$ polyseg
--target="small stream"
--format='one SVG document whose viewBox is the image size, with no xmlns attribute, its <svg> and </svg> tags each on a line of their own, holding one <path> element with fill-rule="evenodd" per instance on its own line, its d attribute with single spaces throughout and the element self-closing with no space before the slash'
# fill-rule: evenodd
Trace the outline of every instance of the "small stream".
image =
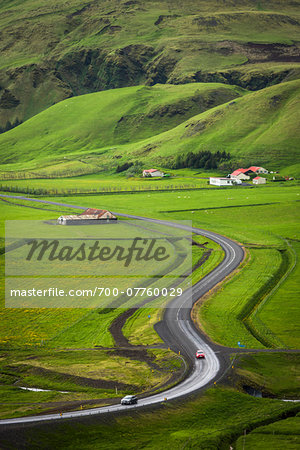
<svg viewBox="0 0 300 450">
<path fill-rule="evenodd" d="M 287 402 L 300 402 L 300 399 L 292 399 L 276 398 L 265 396 L 263 396 L 263 394 L 261 391 L 254 388 L 250 386 L 244 385 L 243 388 L 244 391 L 248 394 L 254 397 L 259 398 L 272 398 L 276 400 L 279 400 Z"/>
<path fill-rule="evenodd" d="M 20 389 L 25 390 L 36 392 L 54 392 L 65 393 L 69 393 L 69 391 L 61 391 L 46 389 L 34 388 L 24 387 L 18 386 Z"/>
</svg>

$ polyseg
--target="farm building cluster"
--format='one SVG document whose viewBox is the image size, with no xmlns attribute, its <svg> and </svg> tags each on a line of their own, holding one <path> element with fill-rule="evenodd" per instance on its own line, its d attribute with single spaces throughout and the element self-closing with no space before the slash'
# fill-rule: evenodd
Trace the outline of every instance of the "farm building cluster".
<svg viewBox="0 0 300 450">
<path fill-rule="evenodd" d="M 230 174 L 226 177 L 210 177 L 210 184 L 218 186 L 225 186 L 242 185 L 243 182 L 246 182 L 252 179 L 253 184 L 266 184 L 266 178 L 259 175 L 263 174 L 267 174 L 268 170 L 262 167 L 256 166 L 252 166 L 246 169 L 242 168 L 237 169 Z"/>
<path fill-rule="evenodd" d="M 98 209 L 88 208 L 82 213 L 78 215 L 70 215 L 60 216 L 57 220 L 57 225 L 83 225 L 90 224 L 97 225 L 95 224 L 114 223 L 117 221 L 117 217 L 110 212 L 106 210 L 102 210 Z"/>
</svg>

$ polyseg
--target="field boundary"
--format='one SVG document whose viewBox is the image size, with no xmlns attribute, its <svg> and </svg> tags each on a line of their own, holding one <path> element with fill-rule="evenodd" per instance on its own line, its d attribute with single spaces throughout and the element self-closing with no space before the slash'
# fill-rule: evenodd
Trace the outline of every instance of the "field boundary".
<svg viewBox="0 0 300 450">
<path fill-rule="evenodd" d="M 286 346 L 267 326 L 257 315 L 260 310 L 279 288 L 293 271 L 297 262 L 297 257 L 296 253 L 288 241 L 289 240 L 283 238 L 287 246 L 285 250 L 281 252 L 282 262 L 279 269 L 270 282 L 272 286 L 272 281 L 278 280 L 276 284 L 269 290 L 259 303 L 255 305 L 250 313 L 244 320 L 245 325 L 247 328 L 253 335 L 258 340 L 263 343 L 262 339 L 268 342 L 268 346 L 275 347 L 281 346 L 286 348 Z M 287 268 L 284 273 L 278 278 L 285 266 Z M 289 265 L 289 254 L 291 257 L 291 261 Z"/>
</svg>

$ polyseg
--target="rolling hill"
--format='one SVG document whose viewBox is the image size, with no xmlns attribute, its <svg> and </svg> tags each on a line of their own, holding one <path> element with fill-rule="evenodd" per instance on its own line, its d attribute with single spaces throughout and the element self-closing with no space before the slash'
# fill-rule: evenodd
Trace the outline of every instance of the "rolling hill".
<svg viewBox="0 0 300 450">
<path fill-rule="evenodd" d="M 169 167 L 178 155 L 190 151 L 211 150 L 229 151 L 237 163 L 266 165 L 271 169 L 281 169 L 294 164 L 299 156 L 299 118 L 298 101 L 300 90 L 300 81 L 291 81 L 253 92 L 248 92 L 239 87 L 209 83 L 178 85 L 166 85 L 144 86 L 116 89 L 76 97 L 62 101 L 10 131 L 0 135 L 0 167 L 2 171 L 30 171 L 32 176 L 81 174 L 114 168 L 118 164 L 137 161 Z"/>
<path fill-rule="evenodd" d="M 0 73 L 0 125 L 3 129 L 17 121 L 24 121 L 61 100 L 74 96 L 108 89 L 140 85 L 168 84 L 182 84 L 200 82 L 219 82 L 254 90 L 299 77 L 299 0 L 227 0 L 186 0 L 182 2 L 166 0 L 150 0 L 146 2 L 139 0 L 76 0 L 43 2 L 39 0 L 3 0 L 0 5 L 0 50 L 1 54 Z"/>
</svg>

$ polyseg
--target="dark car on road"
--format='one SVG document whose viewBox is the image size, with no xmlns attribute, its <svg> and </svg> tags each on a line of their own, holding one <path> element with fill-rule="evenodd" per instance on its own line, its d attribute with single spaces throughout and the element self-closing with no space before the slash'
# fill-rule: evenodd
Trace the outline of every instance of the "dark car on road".
<svg viewBox="0 0 300 450">
<path fill-rule="evenodd" d="M 124 397 L 121 401 L 122 406 L 123 405 L 126 405 L 137 404 L 138 399 L 137 398 L 135 395 L 128 395 Z"/>
</svg>

